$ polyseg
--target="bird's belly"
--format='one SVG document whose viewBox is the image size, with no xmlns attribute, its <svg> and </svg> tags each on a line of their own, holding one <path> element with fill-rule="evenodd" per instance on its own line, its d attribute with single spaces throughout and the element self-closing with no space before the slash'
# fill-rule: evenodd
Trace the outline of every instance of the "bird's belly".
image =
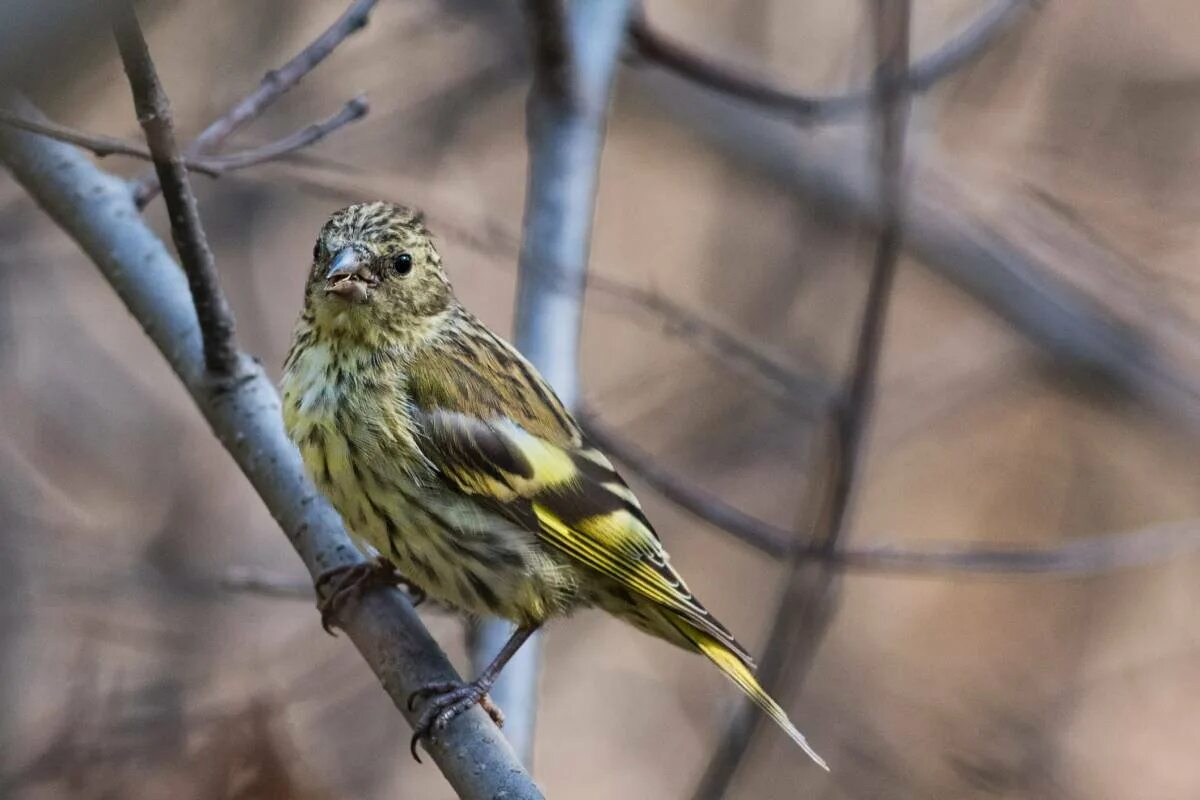
<svg viewBox="0 0 1200 800">
<path fill-rule="evenodd" d="M 519 528 L 467 497 L 442 486 L 435 476 L 415 476 L 389 465 L 405 462 L 385 454 L 369 458 L 335 434 L 324 435 L 320 453 L 305 453 L 317 482 L 342 517 L 353 538 L 368 553 L 380 555 L 395 565 L 402 575 L 435 600 L 474 615 L 492 614 L 521 623 L 535 623 L 567 610 L 575 603 L 576 582 L 574 570 L 539 547 L 534 533 Z"/>
</svg>

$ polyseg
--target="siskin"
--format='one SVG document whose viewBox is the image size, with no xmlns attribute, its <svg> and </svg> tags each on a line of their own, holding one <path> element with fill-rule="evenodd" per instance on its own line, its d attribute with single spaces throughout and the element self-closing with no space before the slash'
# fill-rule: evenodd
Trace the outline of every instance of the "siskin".
<svg viewBox="0 0 1200 800">
<path fill-rule="evenodd" d="M 504 664 L 540 624 L 581 607 L 599 607 L 654 636 L 706 656 L 821 766 L 828 768 L 753 675 L 752 657 L 696 599 L 669 563 L 668 556 L 636 498 L 605 455 L 592 446 L 553 391 L 514 347 L 493 333 L 457 301 L 421 216 L 394 204 L 369 202 L 335 212 L 319 234 L 305 291 L 305 303 L 283 371 L 284 422 L 317 486 L 328 496 L 357 540 L 423 594 L 470 615 L 500 615 L 519 627 L 493 663 L 472 684 L 428 686 L 416 695 L 428 698 L 411 746 L 477 702 L 489 706 L 486 694 Z"/>
</svg>

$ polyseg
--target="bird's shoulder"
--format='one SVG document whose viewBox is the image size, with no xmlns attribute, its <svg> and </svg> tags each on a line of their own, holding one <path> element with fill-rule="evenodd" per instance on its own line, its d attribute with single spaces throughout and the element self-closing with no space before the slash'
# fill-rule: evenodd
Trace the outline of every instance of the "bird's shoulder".
<svg viewBox="0 0 1200 800">
<path fill-rule="evenodd" d="M 441 325 L 438 332 L 412 354 L 407 367 L 408 392 L 414 404 L 425 412 L 444 411 L 488 422 L 506 420 L 553 446 L 569 449 L 579 448 L 583 440 L 580 428 L 553 390 L 532 365 L 510 344 L 465 310 L 456 309 Z"/>
</svg>

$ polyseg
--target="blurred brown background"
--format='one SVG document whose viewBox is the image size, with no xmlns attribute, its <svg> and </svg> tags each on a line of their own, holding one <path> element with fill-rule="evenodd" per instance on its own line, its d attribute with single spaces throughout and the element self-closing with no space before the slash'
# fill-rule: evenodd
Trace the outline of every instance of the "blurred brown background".
<svg viewBox="0 0 1200 800">
<path fill-rule="evenodd" d="M 436 768 L 411 762 L 407 728 L 351 646 L 321 633 L 312 604 L 228 589 L 220 579 L 234 569 L 303 576 L 280 533 L 155 351 L 94 269 L 5 176 L 0 181 L 0 795 L 27 798 L 443 798 L 450 792 Z M 1087 798 L 1091 800 L 1192 800 L 1200 795 L 1200 561 L 1186 555 L 1153 566 L 1088 577 L 846 574 L 836 617 L 801 690 L 780 698 L 834 771 L 824 776 L 772 728 L 760 731 L 729 795 L 740 798 Z M 1196 367 L 1200 302 L 1193 265 L 1200 240 L 1200 56 L 1195 3 L 1178 0 L 1059 2 L 1030 13 L 987 55 L 916 102 L 908 141 L 915 163 L 953 177 L 979 215 L 1037 252 L 1067 280 L 1169 349 L 1181 375 Z M 518 4 L 472 0 L 382 0 L 370 24 L 238 140 L 249 145 L 278 137 L 366 90 L 372 113 L 301 156 L 199 185 L 202 210 L 245 346 L 278 374 L 316 230 L 332 210 L 356 199 L 391 198 L 425 208 L 462 299 L 501 332 L 509 330 L 525 175 L 524 104 L 529 75 Z M 1046 545 L 1200 516 L 1197 410 L 1123 399 L 1088 374 L 1064 370 L 983 304 L 906 257 L 886 337 L 878 409 L 850 538 L 852 544 L 969 541 Z M 834 213 L 705 135 L 652 70 L 627 66 L 620 74 L 604 157 L 590 271 L 669 298 L 805 373 L 832 383 L 848 360 L 873 242 L 870 227 Z M 806 418 L 615 292 L 592 292 L 587 302 L 582 360 L 586 401 L 604 421 L 695 483 L 764 518 L 788 527 L 797 521 L 810 429 Z M 687 798 L 739 696 L 708 664 L 593 612 L 548 631 L 534 773 L 551 798 Z M 341 0 L 146 3 L 147 32 L 183 136 L 197 131 L 343 11 Z M 659 28 L 707 53 L 800 90 L 834 93 L 870 80 L 868 32 L 862 6 L 837 0 L 692 3 L 650 0 L 646 11 Z M 760 650 L 785 568 L 680 511 L 632 478 L 683 575 L 751 650 Z M 139 132 L 111 42 L 103 36 L 26 57 L 35 97 L 58 122 L 133 138 Z M 913 50 L 928 53 L 981 10 L 974 0 L 917 2 Z M 461 623 L 431 610 L 427 623 L 458 664 L 465 664 Z M 856 142 L 864 130 L 852 121 L 820 132 L 823 141 Z M 134 176 L 143 165 L 108 158 L 104 166 Z M 1076 237 L 1028 238 L 1047 224 Z M 165 236 L 161 203 L 149 215 Z"/>
</svg>

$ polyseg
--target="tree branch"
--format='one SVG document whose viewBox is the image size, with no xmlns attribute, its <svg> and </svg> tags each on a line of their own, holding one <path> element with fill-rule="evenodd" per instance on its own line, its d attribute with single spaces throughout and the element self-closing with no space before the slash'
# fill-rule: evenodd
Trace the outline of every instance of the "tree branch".
<svg viewBox="0 0 1200 800">
<path fill-rule="evenodd" d="M 1000 547 L 977 544 L 929 545 L 919 548 L 879 545 L 842 549 L 832 556 L 832 563 L 844 569 L 890 574 L 937 575 L 999 574 L 1008 575 L 1046 575 L 1054 577 L 1088 577 L 1162 563 L 1173 557 L 1200 550 L 1200 520 L 1188 520 L 1152 525 L 1135 530 L 1081 538 L 1053 547 Z"/>
<path fill-rule="evenodd" d="M 292 152 L 311 146 L 342 127 L 360 119 L 370 111 L 365 94 L 352 99 L 336 115 L 309 125 L 285 137 L 254 148 L 218 156 L 186 156 L 181 159 L 188 170 L 212 177 L 278 159 Z M 9 125 L 81 147 L 100 157 L 116 154 L 125 155 L 153 162 L 154 158 L 149 149 L 142 145 L 106 135 L 89 133 L 47 121 L 30 120 L 0 109 L 0 124 Z"/>
<path fill-rule="evenodd" d="M 818 418 L 827 413 L 834 394 L 832 386 L 820 376 L 808 373 L 786 364 L 766 351 L 757 343 L 744 340 L 661 294 L 593 273 L 587 279 L 587 291 L 612 298 L 633 308 L 640 308 L 658 320 L 666 331 L 685 340 L 687 344 L 734 372 L 757 382 L 763 393 L 803 418 Z"/>
<path fill-rule="evenodd" d="M 579 400 L 577 359 L 594 203 L 611 90 L 630 11 L 630 0 L 576 0 L 565 6 L 563 0 L 526 0 L 526 11 L 534 73 L 527 104 L 527 135 L 529 162 L 516 302 L 514 343 L 543 375 L 569 409 Z M 506 733 L 527 764 L 532 751 L 539 640 L 535 638 L 526 643 L 506 668 L 492 695 L 508 715 Z M 489 620 L 476 627 L 472 637 L 472 660 L 478 669 L 488 662 L 511 633 L 511 625 Z"/>
<path fill-rule="evenodd" d="M 798 540 L 795 534 L 787 529 L 769 524 L 738 509 L 716 496 L 703 491 L 659 464 L 643 451 L 607 429 L 593 412 L 584 407 L 576 415 L 589 437 L 598 447 L 624 465 L 666 499 L 697 517 L 762 552 L 777 558 L 794 556 L 798 550 L 807 548 L 807 544 Z"/>
<path fill-rule="evenodd" d="M 971 296 L 1062 366 L 1104 378 L 1111 386 L 1152 408 L 1172 414 L 1195 429 L 1200 428 L 1200 385 L 1179 369 L 1147 329 L 1139 329 L 1125 316 L 1059 276 L 1064 272 L 1088 272 L 1099 251 L 1081 249 L 1081 233 L 1068 222 L 1040 217 L 1035 225 L 1018 220 L 989 221 L 973 211 L 977 192 L 937 164 L 936 154 L 926 149 L 926 157 L 914 166 L 906 203 L 905 249 L 920 264 Z M 666 73 L 643 74 L 639 83 L 649 100 L 687 132 L 707 140 L 719 152 L 774 185 L 787 189 L 834 219 L 879 222 L 880 208 L 871 172 L 863 167 L 861 142 L 839 130 L 837 136 L 815 134 L 799 137 L 789 122 L 747 112 L 747 105 Z"/>
<path fill-rule="evenodd" d="M 1200 550 L 1200 522 L 1193 520 L 1155 525 L 1129 532 L 1083 538 L 1052 547 L 999 546 L 977 542 L 948 544 L 842 546 L 831 552 L 785 528 L 763 521 L 694 486 L 606 427 L 591 410 L 585 407 L 577 415 L 592 441 L 666 499 L 701 520 L 772 557 L 826 562 L 840 570 L 876 572 L 894 576 L 946 576 L 981 574 L 1072 576 L 1091 576 L 1151 565 L 1181 554 Z"/>
<path fill-rule="evenodd" d="M 292 152 L 312 146 L 333 132 L 365 116 L 370 111 L 366 95 L 359 95 L 346 103 L 344 107 L 331 117 L 309 125 L 285 137 L 258 147 L 229 154 L 210 157 L 203 162 L 214 166 L 218 173 L 242 169 L 265 162 L 276 160 Z"/>
<path fill-rule="evenodd" d="M 336 21 L 296 55 L 281 67 L 268 71 L 258 86 L 202 131 L 185 150 L 186 156 L 196 156 L 217 150 L 236 131 L 260 115 L 284 94 L 292 88 L 327 57 L 347 38 L 367 25 L 370 13 L 379 0 L 354 0 Z M 134 181 L 134 194 L 137 206 L 141 209 L 156 196 L 161 188 L 155 174 L 148 174 Z"/>
<path fill-rule="evenodd" d="M 788 116 L 794 123 L 805 125 L 836 118 L 870 108 L 872 90 L 862 90 L 829 97 L 812 97 L 773 87 L 764 80 L 718 63 L 672 40 L 650 26 L 644 17 L 638 17 L 630 27 L 631 42 L 637 54 L 648 62 L 717 91 L 732 95 L 770 111 Z M 1018 21 L 1023 13 L 1036 5 L 1037 0 L 993 0 L 992 5 L 962 31 L 933 53 L 916 62 L 903 79 L 905 88 L 911 93 L 921 93 L 929 90 L 939 81 L 975 60 Z"/>
<path fill-rule="evenodd" d="M 820 438 L 818 452 L 826 454 L 827 469 L 820 480 L 810 480 L 805 512 L 812 520 L 810 546 L 824 558 L 816 567 L 808 567 L 801 553 L 794 557 L 762 654 L 759 680 L 778 695 L 785 673 L 792 691 L 804 680 L 832 620 L 840 595 L 840 581 L 828 561 L 836 559 L 848 522 L 864 449 L 865 437 L 873 409 L 877 375 L 892 288 L 900 254 L 903 225 L 903 152 L 910 97 L 903 81 L 909 65 L 911 0 L 872 0 L 872 26 L 877 67 L 875 81 L 875 124 L 877 132 L 877 193 L 879 200 L 879 228 L 873 266 L 849 377 L 832 414 L 827 437 Z M 749 716 L 748 705 L 744 703 L 722 738 L 694 793 L 696 800 L 724 797 L 760 724 L 760 715 Z"/>
<path fill-rule="evenodd" d="M 105 135 L 85 132 L 45 120 L 41 121 L 28 119 L 8 111 L 0 110 L 0 124 L 7 125 L 81 147 L 102 158 L 111 155 L 126 155 L 153 162 L 153 157 L 146 146 Z M 219 171 L 200 159 L 184 159 L 184 163 L 190 170 L 212 176 L 217 175 Z"/>
<path fill-rule="evenodd" d="M 211 392 L 200 333 L 185 277 L 160 242 L 142 221 L 123 182 L 103 172 L 72 147 L 23 132 L 0 127 L 0 160 L 33 198 L 92 259 L 178 375 L 218 437 L 256 489 L 314 577 L 332 568 L 363 562 L 334 509 L 309 481 L 298 453 L 283 431 L 278 396 L 259 365 L 242 356 L 238 380 L 221 393 Z M 384 589 L 367 594 L 360 602 L 346 604 L 338 620 L 402 713 L 412 722 L 416 716 L 404 707 L 408 695 L 422 685 L 459 678 L 421 623 L 402 592 Z M 426 747 L 460 797 L 530 799 L 543 797 L 483 711 L 474 708 L 457 719 Z"/>
<path fill-rule="evenodd" d="M 232 314 L 218 285 L 214 259 L 199 217 L 198 207 L 187 176 L 187 170 L 176 146 L 168 99 L 160 83 L 139 24 L 129 2 L 118 2 L 113 10 L 113 30 L 132 92 L 135 108 L 155 164 L 156 171 L 163 186 L 170 219 L 173 240 L 189 283 L 203 339 L 205 363 L 213 377 L 226 378 L 233 376 L 238 365 L 238 356 L 234 340 L 234 322 Z"/>
</svg>

